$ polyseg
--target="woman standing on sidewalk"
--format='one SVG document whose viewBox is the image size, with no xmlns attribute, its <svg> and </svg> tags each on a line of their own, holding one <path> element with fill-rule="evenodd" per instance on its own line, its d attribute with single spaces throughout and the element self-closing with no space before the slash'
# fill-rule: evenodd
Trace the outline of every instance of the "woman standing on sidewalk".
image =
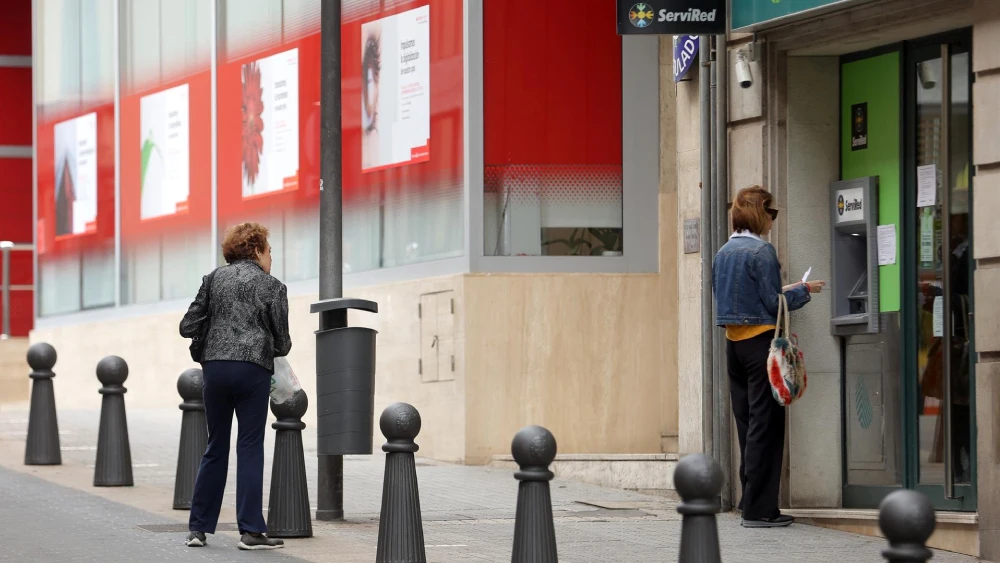
<svg viewBox="0 0 1000 563">
<path fill-rule="evenodd" d="M 199 338 L 208 326 L 200 359 L 204 374 L 204 399 L 209 435 L 208 445 L 198 472 L 190 511 L 188 546 L 199 547 L 206 544 L 206 533 L 215 534 L 227 479 L 231 429 L 234 411 L 238 420 L 237 459 L 237 517 L 241 539 L 239 549 L 271 549 L 283 547 L 282 540 L 266 538 L 266 523 L 262 514 L 262 500 L 264 457 L 264 438 L 274 357 L 287 356 L 291 348 L 288 324 L 287 287 L 271 275 L 271 248 L 267 240 L 269 232 L 262 224 L 247 222 L 232 227 L 226 233 L 222 247 L 226 264 L 205 277 L 197 295 L 180 324 L 180 334 L 186 338 Z"/>
<path fill-rule="evenodd" d="M 778 501 L 785 429 L 785 410 L 772 396 L 767 367 L 770 345 L 774 334 L 780 293 L 785 295 L 789 310 L 799 309 L 811 300 L 811 294 L 820 292 L 826 282 L 820 281 L 781 286 L 780 266 L 775 248 L 761 238 L 768 234 L 779 212 L 772 207 L 773 196 L 759 185 L 740 190 L 733 203 L 730 213 L 733 230 L 730 240 L 720 249 L 713 262 L 713 289 L 716 306 L 716 325 L 726 327 L 726 350 L 732 407 L 737 426 L 741 454 L 740 477 L 743 493 L 739 505 L 745 527 L 781 527 L 793 524 L 794 518 L 780 513 Z"/>
</svg>

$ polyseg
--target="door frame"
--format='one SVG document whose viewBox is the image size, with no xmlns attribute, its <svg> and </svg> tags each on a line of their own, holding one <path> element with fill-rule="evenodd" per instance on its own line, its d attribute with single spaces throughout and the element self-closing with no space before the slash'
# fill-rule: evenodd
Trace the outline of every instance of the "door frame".
<svg viewBox="0 0 1000 563">
<path fill-rule="evenodd" d="M 977 508 L 977 433 L 976 427 L 974 334 L 970 334 L 970 460 L 971 470 L 970 485 L 954 485 L 955 499 L 946 499 L 943 484 L 920 484 L 919 479 L 920 462 L 919 458 L 918 405 L 919 382 L 917 377 L 905 377 L 905 374 L 917 374 L 917 289 L 917 266 L 916 261 L 918 240 L 915 235 L 918 224 L 916 201 L 916 122 L 917 108 L 916 91 L 905 86 L 916 82 L 916 63 L 940 57 L 941 44 L 951 44 L 957 53 L 967 52 L 970 58 L 969 87 L 969 110 L 971 116 L 973 74 L 971 70 L 972 42 L 972 29 L 967 28 L 907 42 L 903 51 L 903 105 L 904 110 L 902 139 L 905 145 L 903 154 L 902 189 L 903 218 L 902 279 L 903 286 L 901 311 L 903 324 L 902 361 L 902 397 L 904 457 L 904 486 L 925 493 L 937 510 L 975 512 Z M 970 165 L 969 207 L 973 209 L 974 189 L 972 185 L 974 170 Z M 969 282 L 969 302 L 974 304 L 974 283 Z M 975 243 L 972 236 L 972 222 L 970 213 L 970 252 Z M 969 131 L 970 160 L 973 134 L 971 125 Z M 970 270 L 974 271 L 976 261 L 970 260 Z"/>
<path fill-rule="evenodd" d="M 917 398 L 919 382 L 917 377 L 906 377 L 917 372 L 916 358 L 917 314 L 916 298 L 917 266 L 916 262 L 917 238 L 909 235 L 917 228 L 916 187 L 916 90 L 907 87 L 916 80 L 916 62 L 935 58 L 934 53 L 940 54 L 940 46 L 945 43 L 960 47 L 956 52 L 968 52 L 972 57 L 972 29 L 965 28 L 840 56 L 840 65 L 893 52 L 899 52 L 900 138 L 900 201 L 902 206 L 899 229 L 901 241 L 900 258 L 902 288 L 900 314 L 901 329 L 900 390 L 901 441 L 903 466 L 901 486 L 848 485 L 846 414 L 846 385 L 841 384 L 842 506 L 852 508 L 876 508 L 885 496 L 901 488 L 914 489 L 927 494 L 936 510 L 973 512 L 977 510 L 977 449 L 974 323 L 970 323 L 970 446 L 971 484 L 954 486 L 956 499 L 946 499 L 943 484 L 919 484 L 919 426 Z M 970 166 L 969 207 L 973 210 L 975 168 Z M 972 84 L 975 76 L 969 69 L 970 115 L 972 110 Z M 974 304 L 974 283 L 970 282 L 969 304 Z M 975 268 L 975 260 L 970 260 L 970 281 Z M 971 154 L 973 130 L 969 127 L 969 145 Z M 841 366 L 845 365 L 844 350 L 841 346 Z M 973 232 L 972 213 L 967 227 Z M 975 243 L 970 233 L 970 248 Z"/>
</svg>

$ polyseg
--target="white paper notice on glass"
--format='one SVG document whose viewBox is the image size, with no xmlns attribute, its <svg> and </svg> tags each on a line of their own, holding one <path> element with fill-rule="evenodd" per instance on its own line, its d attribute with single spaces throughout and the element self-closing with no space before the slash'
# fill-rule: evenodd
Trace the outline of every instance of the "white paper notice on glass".
<svg viewBox="0 0 1000 563">
<path fill-rule="evenodd" d="M 942 296 L 935 296 L 933 304 L 933 337 L 943 337 L 943 300 Z"/>
<path fill-rule="evenodd" d="M 937 173 L 935 164 L 931 164 L 917 167 L 918 193 L 917 207 L 931 207 L 936 204 L 937 182 Z"/>
<path fill-rule="evenodd" d="M 877 229 L 878 262 L 879 266 L 892 265 L 896 263 L 896 234 L 895 223 L 888 225 L 880 225 Z"/>
</svg>

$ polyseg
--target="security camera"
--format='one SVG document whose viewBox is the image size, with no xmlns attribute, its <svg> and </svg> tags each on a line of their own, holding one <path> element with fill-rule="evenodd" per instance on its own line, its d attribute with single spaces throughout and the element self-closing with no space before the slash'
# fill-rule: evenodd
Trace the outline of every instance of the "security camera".
<svg viewBox="0 0 1000 563">
<path fill-rule="evenodd" d="M 918 65 L 918 74 L 919 80 L 923 88 L 928 90 L 934 88 L 937 83 L 937 73 L 936 69 L 932 67 L 929 61 L 925 61 Z"/>
<path fill-rule="evenodd" d="M 750 66 L 748 61 L 746 52 L 741 49 L 736 51 L 735 66 L 736 78 L 741 88 L 747 89 L 751 87 L 753 83 L 753 78 Z"/>
</svg>

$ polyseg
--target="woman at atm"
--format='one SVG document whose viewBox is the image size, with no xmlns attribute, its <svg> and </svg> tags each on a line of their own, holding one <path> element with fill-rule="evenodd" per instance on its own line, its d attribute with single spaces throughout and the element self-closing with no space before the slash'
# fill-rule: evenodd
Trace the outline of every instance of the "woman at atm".
<svg viewBox="0 0 1000 563">
<path fill-rule="evenodd" d="M 761 237 L 767 236 L 779 212 L 772 207 L 773 196 L 759 185 L 740 190 L 733 203 L 730 214 L 733 231 L 729 240 L 713 259 L 713 290 L 716 307 L 716 325 L 726 327 L 726 350 L 732 407 L 737 426 L 741 457 L 740 472 L 742 495 L 738 508 L 742 511 L 742 526 L 750 528 L 784 527 L 794 522 L 794 518 L 780 513 L 778 502 L 784 440 L 785 409 L 773 399 L 766 366 L 775 327 L 780 293 L 784 295 L 790 310 L 799 309 L 811 300 L 811 294 L 821 292 L 825 281 L 802 282 L 782 287 L 779 261 L 775 248 Z"/>
</svg>

